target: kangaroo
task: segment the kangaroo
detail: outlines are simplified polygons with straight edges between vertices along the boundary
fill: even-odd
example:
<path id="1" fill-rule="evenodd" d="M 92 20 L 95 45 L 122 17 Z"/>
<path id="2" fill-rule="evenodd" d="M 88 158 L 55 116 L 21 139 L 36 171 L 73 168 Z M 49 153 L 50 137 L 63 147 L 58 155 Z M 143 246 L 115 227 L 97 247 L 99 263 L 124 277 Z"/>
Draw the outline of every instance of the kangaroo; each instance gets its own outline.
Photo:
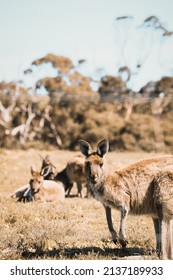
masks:
<path id="1" fill-rule="evenodd" d="M 58 181 L 62 181 L 65 187 L 65 191 L 67 192 L 67 196 L 70 196 L 70 193 L 74 183 L 76 183 L 77 187 L 77 196 L 82 198 L 83 197 L 82 190 L 84 184 L 87 187 L 87 183 L 86 176 L 84 170 L 84 165 L 85 161 L 83 157 L 76 156 L 68 162 L 66 166 L 62 171 L 58 172 L 56 176 L 54 178 L 55 181 L 60 180 Z M 86 197 L 88 197 L 88 188 L 87 188 L 87 192 Z"/>
<path id="2" fill-rule="evenodd" d="M 87 189 L 87 193 L 86 195 L 88 198 L 88 192 L 86 176 L 84 168 L 85 163 L 85 159 L 84 157 L 80 155 L 77 155 L 74 157 L 67 163 L 66 170 L 67 177 L 68 177 L 71 183 L 71 188 L 69 188 L 69 194 L 73 185 L 73 182 L 76 182 L 77 187 L 78 197 L 83 197 L 82 190 L 83 185 L 85 185 Z"/>
<path id="3" fill-rule="evenodd" d="M 168 258 L 173 256 L 164 249 L 167 236 L 163 235 L 169 225 L 165 221 L 165 215 L 164 211 L 169 211 L 170 206 L 163 206 L 159 202 L 159 198 L 162 202 L 162 196 L 161 198 L 158 190 L 155 194 L 156 182 L 155 184 L 154 179 L 164 166 L 169 166 L 173 167 L 173 156 L 165 156 L 143 160 L 110 174 L 106 170 L 106 166 L 104 156 L 108 152 L 109 148 L 108 140 L 105 139 L 98 143 L 96 151 L 94 151 L 89 143 L 84 140 L 79 140 L 79 146 L 82 153 L 85 157 L 85 170 L 90 191 L 93 197 L 94 197 L 102 203 L 105 208 L 107 221 L 109 230 L 115 245 L 118 239 L 122 247 L 126 247 L 127 243 L 125 232 L 125 224 L 128 213 L 135 215 L 148 214 L 152 217 L 154 225 L 156 237 L 156 250 L 159 257 Z M 113 227 L 111 212 L 111 207 L 120 210 L 121 216 L 119 234 L 117 233 Z M 164 190 L 162 187 L 162 191 L 164 194 Z M 173 203 L 171 199 L 169 203 Z"/>
<path id="4" fill-rule="evenodd" d="M 173 252 L 172 231 L 173 207 L 173 169 L 168 168 L 166 167 L 160 172 L 156 176 L 153 181 L 154 187 L 154 192 L 153 196 L 154 200 L 154 204 L 157 205 L 158 210 L 158 214 L 160 218 L 160 223 L 155 222 L 156 232 L 157 235 L 158 233 L 158 242 L 157 246 L 162 252 L 163 256 L 167 255 L 169 259 L 173 259 Z"/>
<path id="5" fill-rule="evenodd" d="M 75 182 L 77 186 L 78 196 L 82 198 L 82 188 L 84 184 L 87 188 L 87 183 L 85 174 L 84 169 L 85 158 L 81 155 L 80 154 L 75 156 L 70 160 L 69 160 L 66 166 L 62 171 L 58 172 L 56 170 L 55 166 L 51 163 L 50 158 L 48 155 L 44 158 L 42 158 L 42 162 L 41 173 L 43 175 L 44 179 L 49 180 L 60 181 L 64 184 L 65 192 L 67 192 L 67 196 L 69 196 L 74 182 Z M 88 187 L 86 196 L 88 197 Z"/>
<path id="6" fill-rule="evenodd" d="M 30 187 L 25 193 L 24 195 L 25 197 L 29 196 L 33 197 L 34 200 L 47 201 L 63 201 L 65 197 L 65 193 L 63 184 L 61 183 L 63 182 L 55 182 L 51 180 L 44 180 L 42 175 L 34 169 L 31 166 L 31 174 L 32 176 L 29 183 Z"/>
<path id="7" fill-rule="evenodd" d="M 34 166 L 31 166 L 31 178 L 28 184 L 25 185 L 16 190 L 15 192 L 11 194 L 11 197 L 15 197 L 16 198 L 18 202 L 27 202 L 36 200 L 45 201 L 63 201 L 65 197 L 65 195 L 64 186 L 62 182 L 58 181 L 57 182 L 50 180 L 44 180 L 44 178 L 42 174 L 36 170 Z"/>
<path id="8" fill-rule="evenodd" d="M 54 176 L 55 177 L 57 172 L 56 168 L 52 163 L 49 155 L 46 155 L 45 158 L 44 158 L 40 156 L 42 160 L 41 172 L 42 176 L 43 174 L 44 180 L 54 180 Z"/>

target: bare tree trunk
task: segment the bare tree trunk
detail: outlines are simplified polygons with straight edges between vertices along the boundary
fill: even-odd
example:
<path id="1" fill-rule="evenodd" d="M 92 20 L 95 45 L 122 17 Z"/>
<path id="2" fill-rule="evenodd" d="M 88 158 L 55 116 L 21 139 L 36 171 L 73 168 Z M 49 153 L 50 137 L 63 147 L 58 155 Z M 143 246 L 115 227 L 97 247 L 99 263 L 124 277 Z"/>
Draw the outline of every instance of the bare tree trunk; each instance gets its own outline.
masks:
<path id="1" fill-rule="evenodd" d="M 58 134 L 57 130 L 54 123 L 53 122 L 52 118 L 50 117 L 49 113 L 50 111 L 48 106 L 45 110 L 45 114 L 44 115 L 45 119 L 49 122 L 50 126 L 51 129 L 55 139 L 58 146 L 59 147 L 63 146 L 62 145 L 62 141 L 61 138 Z"/>

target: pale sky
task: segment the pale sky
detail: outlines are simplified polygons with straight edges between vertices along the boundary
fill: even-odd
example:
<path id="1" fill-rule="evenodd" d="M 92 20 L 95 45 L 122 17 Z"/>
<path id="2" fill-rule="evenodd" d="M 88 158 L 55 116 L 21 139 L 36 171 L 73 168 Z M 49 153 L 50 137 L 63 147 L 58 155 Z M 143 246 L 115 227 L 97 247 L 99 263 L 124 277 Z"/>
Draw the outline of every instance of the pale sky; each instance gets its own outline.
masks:
<path id="1" fill-rule="evenodd" d="M 168 30 L 173 30 L 173 0 L 79 0 L 0 0 L 0 81 L 4 80 L 7 81 L 25 79 L 22 71 L 29 67 L 32 61 L 49 53 L 67 56 L 75 63 L 81 58 L 85 58 L 87 61 L 85 68 L 86 74 L 92 74 L 98 68 L 104 68 L 106 74 L 116 75 L 117 63 L 121 61 L 118 52 L 118 33 L 116 26 L 115 18 L 124 15 L 133 16 L 136 23 L 142 23 L 147 16 L 156 15 Z M 157 58 L 154 53 L 152 57 L 144 68 L 144 71 L 136 82 L 138 88 L 148 80 L 160 79 L 160 75 L 167 75 L 169 71 L 169 67 L 162 67 L 164 63 L 157 64 Z M 169 45 L 168 49 L 173 60 L 173 52 Z M 45 74 L 49 77 L 49 72 Z"/>

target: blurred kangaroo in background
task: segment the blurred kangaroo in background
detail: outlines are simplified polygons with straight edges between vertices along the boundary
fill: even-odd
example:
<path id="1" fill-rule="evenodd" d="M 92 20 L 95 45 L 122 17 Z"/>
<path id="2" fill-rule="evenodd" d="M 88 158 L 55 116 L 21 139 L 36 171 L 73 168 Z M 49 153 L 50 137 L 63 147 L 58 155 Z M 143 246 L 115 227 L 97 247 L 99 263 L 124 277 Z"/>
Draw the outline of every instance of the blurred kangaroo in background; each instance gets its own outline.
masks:
<path id="1" fill-rule="evenodd" d="M 74 183 L 76 183 L 77 187 L 77 195 L 81 197 L 83 196 L 82 191 L 83 186 L 87 186 L 87 182 L 84 167 L 85 159 L 83 156 L 79 155 L 74 156 L 71 160 L 69 160 L 66 166 L 62 171 L 58 172 L 57 172 L 55 167 L 52 163 L 49 156 L 48 155 L 44 158 L 42 158 L 42 162 L 41 173 L 44 177 L 44 179 L 57 181 L 61 181 L 64 184 L 65 192 L 67 192 L 67 196 L 69 196 Z M 86 196 L 88 196 L 88 189 L 87 187 L 87 192 Z"/>
<path id="2" fill-rule="evenodd" d="M 36 170 L 35 166 L 31 166 L 31 177 L 29 183 L 21 187 L 11 194 L 11 198 L 12 197 L 16 198 L 18 202 L 27 202 L 36 200 L 47 201 L 60 201 L 64 200 L 65 196 L 65 192 L 63 183 L 59 181 L 56 182 L 52 180 L 44 180 L 44 178 L 42 174 Z"/>
<path id="3" fill-rule="evenodd" d="M 32 197 L 34 201 L 35 200 L 46 201 L 48 202 L 53 201 L 63 201 L 65 198 L 65 194 L 64 187 L 62 183 L 63 182 L 55 182 L 51 180 L 44 180 L 42 174 L 41 176 L 40 172 L 36 171 L 35 168 L 31 167 L 31 178 L 29 182 L 30 188 L 25 192 L 24 197 Z"/>
<path id="4" fill-rule="evenodd" d="M 159 257 L 172 259 L 171 220 L 173 217 L 173 185 L 169 178 L 165 181 L 163 174 L 159 175 L 162 169 L 167 166 L 173 169 L 173 156 L 165 156 L 143 160 L 142 160 L 127 167 L 119 170 L 111 174 L 107 174 L 104 156 L 108 151 L 109 145 L 108 140 L 102 140 L 97 146 L 96 152 L 94 151 L 89 143 L 84 140 L 79 140 L 80 149 L 83 155 L 85 155 L 85 170 L 90 191 L 93 196 L 102 203 L 105 208 L 108 226 L 115 244 L 118 238 L 123 248 L 128 244 L 125 235 L 125 224 L 128 213 L 135 215 L 148 214 L 152 217 L 154 225 L 156 238 L 156 250 Z M 121 217 L 119 235 L 113 228 L 111 213 L 111 208 L 118 209 L 121 213 Z"/>
<path id="5" fill-rule="evenodd" d="M 52 164 L 51 160 L 49 155 L 46 155 L 44 159 L 41 155 L 42 162 L 41 171 L 38 173 L 43 177 L 44 181 L 44 184 L 48 184 L 45 181 L 47 181 L 51 180 L 57 182 L 62 182 L 65 192 L 67 192 L 68 197 L 75 182 L 77 186 L 77 192 L 78 196 L 83 197 L 83 195 L 82 191 L 84 186 L 85 186 L 87 191 L 86 195 L 88 198 L 88 190 L 86 177 L 84 168 L 85 158 L 81 155 L 80 154 L 75 156 L 70 160 L 69 160 L 66 166 L 62 171 L 58 172 L 57 171 L 55 165 Z M 14 197 L 19 201 L 19 202 L 24 201 L 24 202 L 33 200 L 33 196 L 31 194 L 31 189 L 29 184 L 26 184 L 18 189 L 9 196 Z M 34 171 L 35 166 L 32 170 Z"/>
<path id="6" fill-rule="evenodd" d="M 82 198 L 83 196 L 82 190 L 84 185 L 87 189 L 86 195 L 88 198 L 88 191 L 87 182 L 84 165 L 85 165 L 85 159 L 84 157 L 80 155 L 76 155 L 70 160 L 68 162 L 64 170 L 60 172 L 58 172 L 54 179 L 55 181 L 58 180 L 62 180 L 65 186 L 65 189 L 68 190 L 68 194 L 66 195 L 70 195 L 70 192 L 73 186 L 74 181 L 75 182 L 77 186 L 77 195 Z"/>
<path id="7" fill-rule="evenodd" d="M 43 176 L 45 180 L 54 180 L 55 177 L 57 172 L 56 168 L 52 163 L 49 155 L 46 155 L 44 159 L 41 155 L 40 157 L 42 160 L 41 173 Z"/>

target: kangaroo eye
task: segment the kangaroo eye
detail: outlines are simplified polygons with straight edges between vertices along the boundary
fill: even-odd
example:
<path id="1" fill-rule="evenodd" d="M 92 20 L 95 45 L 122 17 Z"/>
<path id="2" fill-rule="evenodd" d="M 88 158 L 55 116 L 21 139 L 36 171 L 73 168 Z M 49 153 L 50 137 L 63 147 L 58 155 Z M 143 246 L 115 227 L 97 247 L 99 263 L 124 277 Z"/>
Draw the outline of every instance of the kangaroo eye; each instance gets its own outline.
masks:
<path id="1" fill-rule="evenodd" d="M 101 163 L 99 165 L 101 169 L 103 167 L 103 163 Z"/>

